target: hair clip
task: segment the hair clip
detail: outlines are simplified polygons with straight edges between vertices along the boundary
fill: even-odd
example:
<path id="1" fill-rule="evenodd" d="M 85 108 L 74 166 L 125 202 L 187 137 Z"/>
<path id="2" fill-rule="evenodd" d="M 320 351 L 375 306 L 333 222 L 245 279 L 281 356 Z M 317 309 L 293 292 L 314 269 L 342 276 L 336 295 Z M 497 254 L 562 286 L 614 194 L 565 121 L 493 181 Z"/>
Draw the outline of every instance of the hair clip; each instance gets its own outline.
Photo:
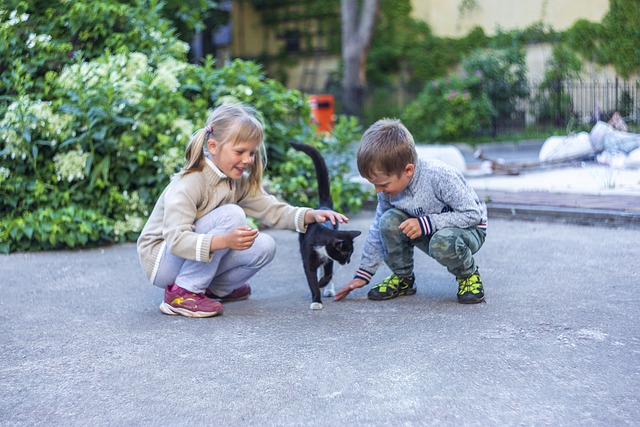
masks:
<path id="1" fill-rule="evenodd" d="M 207 134 L 211 134 L 213 131 L 212 127 L 210 125 L 206 125 L 205 128 L 204 128 Z"/>

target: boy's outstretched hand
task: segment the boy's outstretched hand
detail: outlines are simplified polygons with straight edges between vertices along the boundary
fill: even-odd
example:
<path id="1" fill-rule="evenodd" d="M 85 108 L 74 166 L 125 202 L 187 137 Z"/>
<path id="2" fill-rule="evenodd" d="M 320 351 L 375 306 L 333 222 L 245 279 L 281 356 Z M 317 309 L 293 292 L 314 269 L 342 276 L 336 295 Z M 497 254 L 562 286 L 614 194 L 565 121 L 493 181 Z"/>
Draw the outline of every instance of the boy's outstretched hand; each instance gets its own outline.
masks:
<path id="1" fill-rule="evenodd" d="M 344 287 L 337 292 L 334 298 L 334 301 L 339 301 L 345 298 L 351 291 L 355 289 L 360 288 L 366 285 L 366 283 L 363 279 L 354 278 Z"/>

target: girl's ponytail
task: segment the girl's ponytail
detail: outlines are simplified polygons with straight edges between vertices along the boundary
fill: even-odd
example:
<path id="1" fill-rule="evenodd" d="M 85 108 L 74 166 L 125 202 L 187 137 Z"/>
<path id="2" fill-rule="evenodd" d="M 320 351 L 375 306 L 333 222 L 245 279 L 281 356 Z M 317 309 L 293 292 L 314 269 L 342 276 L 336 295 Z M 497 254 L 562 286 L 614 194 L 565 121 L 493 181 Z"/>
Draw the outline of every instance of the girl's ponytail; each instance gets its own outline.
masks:
<path id="1" fill-rule="evenodd" d="M 205 164 L 204 155 L 204 146 L 210 132 L 205 129 L 198 129 L 193 135 L 185 150 L 185 164 L 179 173 L 182 175 L 192 172 L 203 170 Z"/>

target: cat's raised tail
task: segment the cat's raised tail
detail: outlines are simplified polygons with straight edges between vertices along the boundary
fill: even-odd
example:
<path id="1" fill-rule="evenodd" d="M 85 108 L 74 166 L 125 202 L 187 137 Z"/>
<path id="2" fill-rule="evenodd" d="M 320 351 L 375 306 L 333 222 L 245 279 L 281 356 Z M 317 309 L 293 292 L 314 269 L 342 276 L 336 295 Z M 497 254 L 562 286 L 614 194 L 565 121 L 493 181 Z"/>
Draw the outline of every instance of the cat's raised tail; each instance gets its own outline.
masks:
<path id="1" fill-rule="evenodd" d="M 325 208 L 333 209 L 333 203 L 330 192 L 330 182 L 328 170 L 325 162 L 321 154 L 314 146 L 290 141 L 290 145 L 294 148 L 307 154 L 313 161 L 316 173 L 318 185 L 319 206 Z"/>

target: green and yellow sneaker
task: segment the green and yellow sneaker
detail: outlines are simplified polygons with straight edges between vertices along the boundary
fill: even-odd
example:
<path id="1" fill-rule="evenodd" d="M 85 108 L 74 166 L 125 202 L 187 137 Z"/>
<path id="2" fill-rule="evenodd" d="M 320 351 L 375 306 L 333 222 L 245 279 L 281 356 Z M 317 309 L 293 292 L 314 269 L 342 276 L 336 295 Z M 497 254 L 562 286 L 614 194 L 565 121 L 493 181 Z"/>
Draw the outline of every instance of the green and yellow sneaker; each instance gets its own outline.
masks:
<path id="1" fill-rule="evenodd" d="M 372 300 L 387 300 L 406 295 L 412 295 L 416 293 L 416 288 L 414 287 L 415 277 L 413 274 L 409 277 L 404 277 L 400 278 L 395 274 L 388 277 L 381 283 L 374 286 L 368 293 L 368 298 Z"/>
<path id="2" fill-rule="evenodd" d="M 462 279 L 458 278 L 456 279 L 459 284 L 458 292 L 457 294 L 458 302 L 464 304 L 470 304 L 479 303 L 484 300 L 484 292 L 481 278 L 477 269 L 474 274 L 467 278 Z"/>

